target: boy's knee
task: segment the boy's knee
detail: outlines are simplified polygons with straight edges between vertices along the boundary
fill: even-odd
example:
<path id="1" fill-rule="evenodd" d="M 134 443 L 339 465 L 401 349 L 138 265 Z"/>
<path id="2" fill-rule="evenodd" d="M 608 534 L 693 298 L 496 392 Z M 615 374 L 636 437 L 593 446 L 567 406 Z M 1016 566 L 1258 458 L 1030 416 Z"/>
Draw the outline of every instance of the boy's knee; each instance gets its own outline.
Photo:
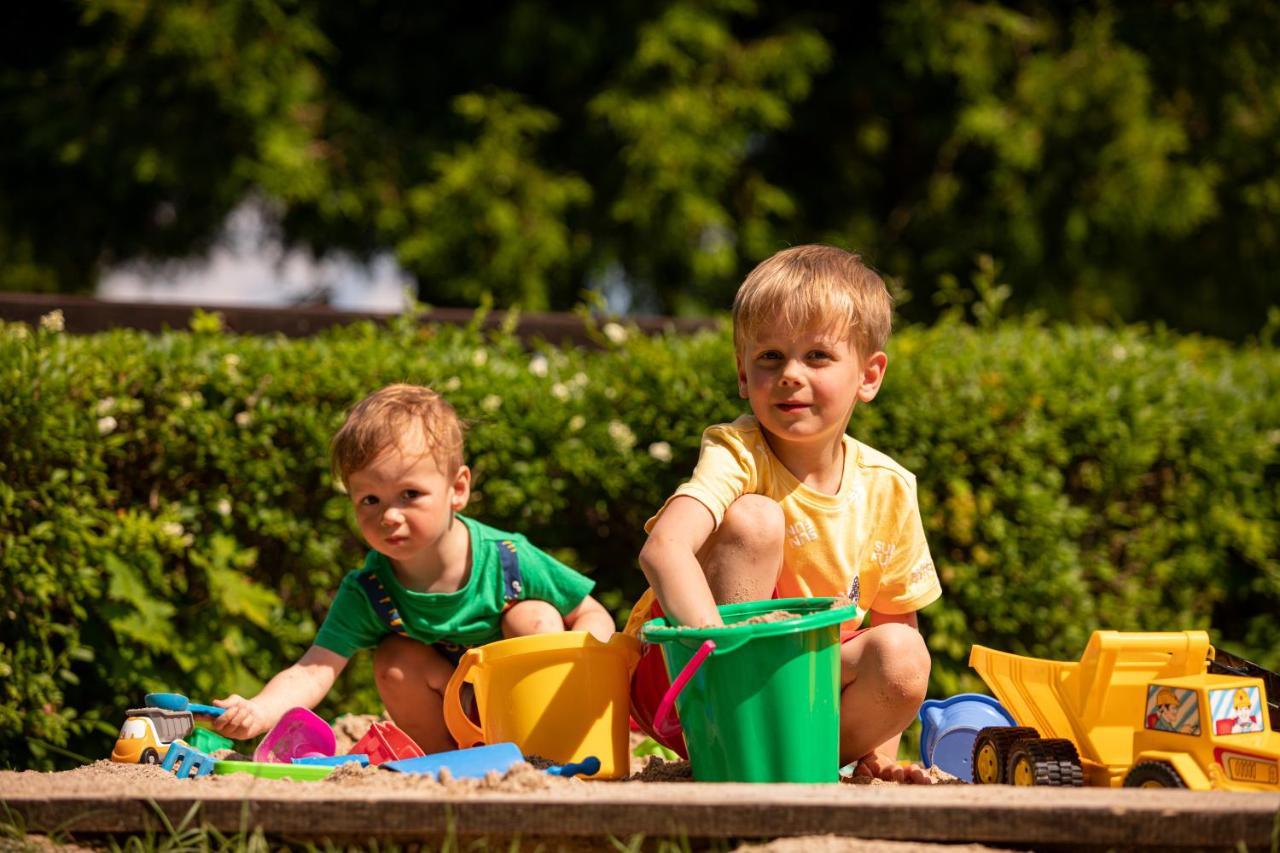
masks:
<path id="1" fill-rule="evenodd" d="M 860 672 L 858 679 L 870 675 L 887 690 L 887 695 L 907 704 L 919 705 L 926 696 L 931 665 L 931 660 L 927 646 L 921 633 L 911 626 L 899 623 L 886 623 L 875 627 L 866 633 L 866 647 L 862 653 L 859 668 L 874 667 L 874 673 Z"/>
<path id="2" fill-rule="evenodd" d="M 502 617 L 502 634 L 507 638 L 557 632 L 565 630 L 563 618 L 556 608 L 548 602 L 534 599 L 528 599 L 518 602 L 506 610 Z"/>
<path id="3" fill-rule="evenodd" d="M 780 548 L 784 537 L 785 519 L 781 505 L 767 496 L 751 494 L 741 496 L 731 503 L 725 513 L 718 533 L 722 536 L 727 536 L 739 541 L 746 547 L 762 549 Z"/>

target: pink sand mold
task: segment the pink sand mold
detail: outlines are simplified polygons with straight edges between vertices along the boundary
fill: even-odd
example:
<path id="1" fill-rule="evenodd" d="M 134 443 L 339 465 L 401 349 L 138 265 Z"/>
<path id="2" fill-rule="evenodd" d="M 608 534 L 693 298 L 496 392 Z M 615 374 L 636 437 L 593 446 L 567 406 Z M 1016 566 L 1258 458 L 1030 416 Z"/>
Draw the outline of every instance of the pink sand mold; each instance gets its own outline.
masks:
<path id="1" fill-rule="evenodd" d="M 323 756 L 333 756 L 336 752 L 336 737 L 328 723 L 306 708 L 296 707 L 286 712 L 279 721 L 265 736 L 254 752 L 253 761 L 288 764 L 295 758 Z"/>

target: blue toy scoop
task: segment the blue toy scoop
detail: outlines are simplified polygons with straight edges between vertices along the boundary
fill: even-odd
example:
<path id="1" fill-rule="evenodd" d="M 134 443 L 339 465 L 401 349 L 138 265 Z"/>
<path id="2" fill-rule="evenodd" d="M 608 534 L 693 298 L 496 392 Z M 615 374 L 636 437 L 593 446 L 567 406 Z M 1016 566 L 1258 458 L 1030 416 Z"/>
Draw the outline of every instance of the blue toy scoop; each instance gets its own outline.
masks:
<path id="1" fill-rule="evenodd" d="M 145 706 L 173 711 L 187 711 L 191 713 L 214 717 L 222 715 L 226 709 L 214 706 L 191 703 L 185 695 L 174 693 L 147 693 L 145 697 Z"/>
<path id="2" fill-rule="evenodd" d="M 409 774 L 435 774 L 446 767 L 455 778 L 482 778 L 490 771 L 505 772 L 515 764 L 525 759 L 516 743 L 501 742 L 494 744 L 381 763 L 382 768 Z M 577 775 L 592 775 L 599 772 L 601 764 L 597 756 L 589 756 L 581 762 L 558 765 L 546 768 L 548 774 L 566 777 Z"/>

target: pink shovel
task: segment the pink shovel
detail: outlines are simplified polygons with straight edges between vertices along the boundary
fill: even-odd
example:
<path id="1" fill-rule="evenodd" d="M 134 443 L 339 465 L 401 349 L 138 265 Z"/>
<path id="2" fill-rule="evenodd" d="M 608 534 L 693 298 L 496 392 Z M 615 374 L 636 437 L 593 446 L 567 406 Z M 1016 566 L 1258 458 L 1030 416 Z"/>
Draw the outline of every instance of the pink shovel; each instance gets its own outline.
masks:
<path id="1" fill-rule="evenodd" d="M 286 712 L 279 721 L 265 736 L 254 752 L 254 761 L 287 764 L 298 758 L 336 755 L 336 738 L 331 727 L 323 719 L 306 708 L 296 707 Z"/>

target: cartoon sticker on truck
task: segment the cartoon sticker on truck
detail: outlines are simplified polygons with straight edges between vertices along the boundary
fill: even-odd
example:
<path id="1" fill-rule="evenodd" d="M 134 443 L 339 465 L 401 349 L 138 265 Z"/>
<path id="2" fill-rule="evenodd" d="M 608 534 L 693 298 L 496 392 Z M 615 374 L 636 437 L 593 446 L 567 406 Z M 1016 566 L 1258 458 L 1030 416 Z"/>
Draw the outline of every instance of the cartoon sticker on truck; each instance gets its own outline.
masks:
<path id="1" fill-rule="evenodd" d="M 1027 785 L 1079 785 L 1280 791 L 1280 732 L 1268 727 L 1268 711 L 1274 727 L 1277 721 L 1275 705 L 1268 705 L 1267 690 L 1276 690 L 1280 677 L 1233 656 L 1216 653 L 1204 631 L 1144 633 L 1096 631 L 1078 662 L 1031 658 L 973 646 L 969 662 L 1020 725 L 983 728 L 974 740 L 973 765 L 975 782 Z"/>
<path id="2" fill-rule="evenodd" d="M 1200 734 L 1199 719 L 1199 703 L 1195 692 L 1188 690 L 1178 690 L 1153 684 L 1148 687 L 1148 698 L 1145 728 L 1176 732 L 1196 736 Z"/>

